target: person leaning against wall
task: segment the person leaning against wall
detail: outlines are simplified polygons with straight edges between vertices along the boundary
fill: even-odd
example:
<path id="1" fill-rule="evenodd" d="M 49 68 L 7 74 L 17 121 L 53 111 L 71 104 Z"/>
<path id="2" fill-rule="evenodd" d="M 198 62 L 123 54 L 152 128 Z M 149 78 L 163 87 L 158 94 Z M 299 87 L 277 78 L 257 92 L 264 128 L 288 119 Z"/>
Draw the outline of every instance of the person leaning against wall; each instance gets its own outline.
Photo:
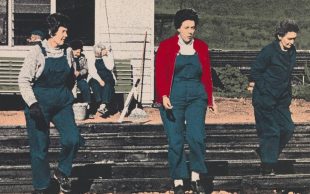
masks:
<path id="1" fill-rule="evenodd" d="M 161 104 L 160 111 L 161 117 L 168 139 L 169 148 L 168 149 L 168 158 L 170 175 L 174 182 L 174 192 L 178 194 L 184 193 L 183 179 L 191 178 L 191 187 L 194 193 L 204 193 L 205 189 L 200 179 L 200 174 L 207 173 L 207 169 L 205 165 L 205 123 L 206 109 L 213 110 L 212 89 L 212 83 L 208 45 L 201 40 L 193 37 L 199 21 L 196 11 L 192 9 L 182 9 L 175 14 L 174 23 L 177 33 L 173 36 L 161 42 L 157 51 L 155 72 L 156 76 L 155 85 L 156 83 L 156 102 Z M 185 138 L 189 145 L 190 153 L 189 157 L 191 176 L 188 171 L 184 149 Z"/>
<path id="2" fill-rule="evenodd" d="M 42 41 L 42 44 L 32 46 L 28 54 L 25 59 L 19 75 L 18 81 L 21 94 L 26 104 L 25 113 L 28 137 L 29 138 L 33 186 L 35 189 L 34 194 L 39 194 L 48 193 L 50 188 L 51 180 L 49 164 L 47 158 L 49 143 L 49 131 L 50 121 L 54 124 L 60 135 L 61 149 L 58 166 L 55 170 L 53 176 L 58 181 L 61 192 L 70 192 L 71 186 L 68 176 L 71 174 L 73 160 L 78 150 L 79 146 L 83 145 L 84 141 L 75 122 L 72 106 L 74 99 L 73 95 L 71 91 L 73 85 L 72 81 L 74 77 L 72 67 L 72 57 L 67 50 L 63 48 L 64 42 L 68 35 L 69 19 L 67 16 L 57 13 L 47 16 L 47 23 L 49 34 L 49 39 Z"/>
<path id="3" fill-rule="evenodd" d="M 253 96 L 252 103 L 254 108 L 254 112 L 257 132 L 259 139 L 259 148 L 256 149 L 256 152 L 259 156 L 261 160 L 261 174 L 266 175 L 273 175 L 275 174 L 274 170 L 278 161 L 279 155 L 292 136 L 294 130 L 294 126 L 289 108 L 292 99 L 291 78 L 293 68 L 296 63 L 296 50 L 294 44 L 296 38 L 299 31 L 299 27 L 294 20 L 287 19 L 282 21 L 277 25 L 275 33 L 275 40 L 261 50 L 251 68 L 251 77 L 255 83 L 253 91 Z"/>
<path id="4" fill-rule="evenodd" d="M 113 72 L 114 65 L 114 61 L 112 53 L 112 50 L 107 48 L 102 42 L 98 42 L 98 43 L 94 45 L 94 57 L 89 59 L 89 84 L 93 92 L 95 99 L 95 108 L 99 106 L 97 110 L 100 114 L 104 115 L 108 114 L 108 108 L 114 96 L 115 92 L 115 82 L 116 78 Z"/>

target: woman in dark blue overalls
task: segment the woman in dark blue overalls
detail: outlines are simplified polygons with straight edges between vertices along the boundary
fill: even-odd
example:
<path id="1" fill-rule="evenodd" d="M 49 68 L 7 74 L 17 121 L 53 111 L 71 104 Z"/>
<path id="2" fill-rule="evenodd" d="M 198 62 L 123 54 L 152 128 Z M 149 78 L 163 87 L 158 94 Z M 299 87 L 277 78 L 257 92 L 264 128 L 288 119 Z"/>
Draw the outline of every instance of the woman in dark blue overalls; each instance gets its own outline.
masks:
<path id="1" fill-rule="evenodd" d="M 253 103 L 256 125 L 257 132 L 259 139 L 259 148 L 255 151 L 258 153 L 262 163 L 261 166 L 261 174 L 266 175 L 274 175 L 274 168 L 276 167 L 278 160 L 280 154 L 292 136 L 294 130 L 294 126 L 289 108 L 292 99 L 291 82 L 291 77 L 294 66 L 296 62 L 296 50 L 294 44 L 299 28 L 297 24 L 292 20 L 284 20 L 277 26 L 275 35 L 276 40 L 264 47 L 257 57 L 255 62 L 251 65 L 251 76 L 255 83 L 252 103 Z"/>
<path id="2" fill-rule="evenodd" d="M 205 193 L 205 189 L 200 179 L 200 174 L 208 173 L 205 164 L 205 118 L 207 105 L 213 111 L 212 90 L 212 83 L 210 65 L 210 60 L 208 52 L 208 46 L 202 41 L 193 37 L 198 21 L 198 14 L 192 9 L 185 9 L 177 12 L 175 18 L 175 26 L 179 33 L 172 37 L 161 42 L 156 57 L 156 88 L 157 102 L 161 103 L 160 112 L 163 123 L 168 139 L 169 146 L 168 151 L 168 159 L 171 178 L 174 180 L 174 192 L 178 194 L 182 194 L 186 191 L 183 187 L 183 179 L 191 178 L 191 187 L 193 192 L 201 194 Z M 184 143 L 187 142 L 190 150 L 189 158 L 191 175 L 189 174 L 184 151 Z"/>
<path id="3" fill-rule="evenodd" d="M 75 122 L 72 107 L 74 98 L 69 84 L 74 84 L 73 71 L 71 61 L 73 56 L 67 55 L 66 49 L 61 48 L 67 36 L 68 17 L 57 13 L 50 15 L 47 19 L 49 30 L 50 38 L 43 41 L 41 45 L 34 46 L 25 60 L 19 76 L 19 83 L 21 94 L 27 105 L 25 109 L 26 123 L 30 146 L 31 163 L 33 179 L 34 193 L 48 193 L 51 179 L 49 164 L 47 158 L 49 143 L 49 126 L 51 121 L 58 130 L 60 135 L 60 140 L 62 148 L 60 153 L 58 166 L 54 173 L 54 177 L 59 183 L 62 192 L 70 192 L 71 186 L 68 177 L 71 173 L 73 160 L 77 152 L 79 147 L 83 142 Z"/>
<path id="4" fill-rule="evenodd" d="M 115 87 L 115 77 L 113 73 L 114 63 L 112 54 L 106 48 L 102 42 L 98 42 L 94 47 L 95 60 L 89 63 L 89 73 L 90 77 L 89 84 L 94 94 L 95 100 L 98 108 L 99 105 L 98 112 L 104 115 L 108 111 L 107 107 L 112 100 L 115 92 L 114 85 Z"/>

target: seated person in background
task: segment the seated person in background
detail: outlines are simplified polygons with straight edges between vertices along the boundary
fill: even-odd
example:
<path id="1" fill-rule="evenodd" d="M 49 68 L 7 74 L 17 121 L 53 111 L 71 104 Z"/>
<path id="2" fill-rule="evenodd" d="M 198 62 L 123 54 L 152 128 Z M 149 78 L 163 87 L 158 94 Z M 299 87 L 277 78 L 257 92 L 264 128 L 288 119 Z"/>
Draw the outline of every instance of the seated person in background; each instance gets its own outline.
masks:
<path id="1" fill-rule="evenodd" d="M 82 95 L 82 101 L 89 104 L 91 103 L 91 93 L 90 88 L 87 82 L 88 72 L 88 67 L 87 60 L 84 54 L 82 53 L 83 49 L 83 44 L 81 40 L 74 40 L 70 42 L 70 47 L 72 48 L 73 60 L 73 66 L 75 69 L 75 74 L 74 72 L 76 79 L 77 87 L 80 91 Z M 93 114 L 89 114 L 89 118 L 94 118 Z"/>
<path id="2" fill-rule="evenodd" d="M 41 42 L 45 37 L 44 33 L 40 30 L 33 30 L 32 32 L 31 30 L 30 36 L 27 40 L 28 44 L 32 45 L 36 44 L 41 43 Z"/>
<path id="3" fill-rule="evenodd" d="M 114 63 L 113 56 L 110 49 L 108 50 L 102 42 L 100 42 L 94 45 L 94 54 L 95 58 L 91 59 L 89 65 L 89 84 L 92 89 L 95 98 L 96 106 L 99 107 L 97 111 L 102 114 L 106 114 L 109 110 L 107 108 L 113 97 L 115 92 L 114 85 L 115 87 L 115 77 L 113 73 Z"/>

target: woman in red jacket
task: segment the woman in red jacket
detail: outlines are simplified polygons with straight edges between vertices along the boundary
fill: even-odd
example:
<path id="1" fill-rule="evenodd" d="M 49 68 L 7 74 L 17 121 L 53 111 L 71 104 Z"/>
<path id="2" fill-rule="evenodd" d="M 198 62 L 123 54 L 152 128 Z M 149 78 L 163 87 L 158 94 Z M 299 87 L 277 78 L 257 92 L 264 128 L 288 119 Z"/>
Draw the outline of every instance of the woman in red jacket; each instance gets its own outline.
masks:
<path id="1" fill-rule="evenodd" d="M 210 59 L 208 49 L 208 45 L 201 40 L 194 38 L 194 33 L 198 24 L 198 14 L 192 9 L 184 9 L 177 12 L 174 19 L 174 25 L 178 32 L 176 35 L 161 42 L 158 49 L 156 57 L 156 101 L 162 105 L 160 109 L 162 119 L 169 143 L 168 158 L 171 178 L 174 180 L 174 193 L 184 193 L 183 180 L 190 177 L 187 167 L 184 150 L 184 144 L 185 140 L 189 144 L 190 152 L 189 159 L 190 163 L 192 190 L 196 193 L 204 193 L 204 189 L 201 183 L 199 174 L 208 172 L 205 163 L 205 124 L 206 106 L 213 111 L 212 88 L 212 83 L 210 65 Z"/>

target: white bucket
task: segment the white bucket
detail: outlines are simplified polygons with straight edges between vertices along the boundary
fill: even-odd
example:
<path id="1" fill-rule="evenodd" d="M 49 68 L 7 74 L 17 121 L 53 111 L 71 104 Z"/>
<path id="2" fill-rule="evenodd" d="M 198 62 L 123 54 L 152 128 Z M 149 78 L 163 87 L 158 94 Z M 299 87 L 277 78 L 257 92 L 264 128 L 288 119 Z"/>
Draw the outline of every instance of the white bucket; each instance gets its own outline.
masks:
<path id="1" fill-rule="evenodd" d="M 73 108 L 75 120 L 84 120 L 86 119 L 87 109 L 88 103 L 75 103 L 74 105 L 73 103 Z"/>

